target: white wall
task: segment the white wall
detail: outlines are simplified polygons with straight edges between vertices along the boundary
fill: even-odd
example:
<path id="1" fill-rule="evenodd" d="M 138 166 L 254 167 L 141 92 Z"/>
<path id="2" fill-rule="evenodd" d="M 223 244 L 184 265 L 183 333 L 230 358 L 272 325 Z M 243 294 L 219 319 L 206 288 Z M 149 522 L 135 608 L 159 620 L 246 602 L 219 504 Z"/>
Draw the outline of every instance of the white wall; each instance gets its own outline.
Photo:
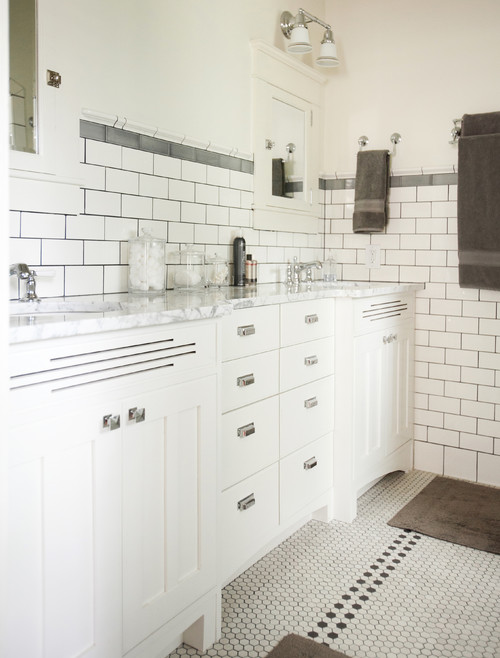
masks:
<path id="1" fill-rule="evenodd" d="M 402 141 L 393 160 L 393 168 L 398 170 L 417 167 L 438 167 L 456 163 L 457 149 L 448 144 L 453 119 L 464 114 L 496 110 L 500 109 L 500 2 L 495 0 L 438 0 L 326 0 L 326 20 L 332 24 L 342 65 L 335 71 L 335 77 L 327 89 L 325 173 L 354 171 L 358 136 L 366 135 L 371 139 L 367 148 L 392 148 L 389 139 L 393 132 L 401 133 Z"/>
<path id="2" fill-rule="evenodd" d="M 277 0 L 218 0 L 210 2 L 203 0 L 105 0 L 76 0 L 69 2 L 62 0 L 41 0 L 41 6 L 52 18 L 52 24 L 47 26 L 47 61 L 52 61 L 51 68 L 62 71 L 64 92 L 74 114 L 84 107 L 122 116 L 188 136 L 251 152 L 251 129 L 250 40 L 258 38 L 283 48 L 284 38 L 278 25 L 283 5 Z M 308 7 L 319 15 L 324 15 L 324 0 L 309 0 Z M 315 40 L 319 43 L 322 31 L 318 28 Z M 288 6 L 289 11 L 297 10 L 295 6 Z"/>

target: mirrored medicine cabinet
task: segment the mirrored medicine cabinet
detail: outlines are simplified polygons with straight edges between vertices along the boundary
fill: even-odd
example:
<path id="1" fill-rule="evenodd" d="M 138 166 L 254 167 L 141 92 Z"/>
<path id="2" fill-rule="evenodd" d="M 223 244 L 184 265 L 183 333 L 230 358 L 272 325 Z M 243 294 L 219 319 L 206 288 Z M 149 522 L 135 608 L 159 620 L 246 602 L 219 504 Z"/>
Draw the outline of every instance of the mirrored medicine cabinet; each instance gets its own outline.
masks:
<path id="1" fill-rule="evenodd" d="M 319 205 L 318 201 L 319 191 L 318 186 L 321 139 L 321 115 L 323 103 L 323 88 L 326 78 L 301 62 L 261 41 L 252 41 L 253 117 L 254 183 L 254 228 L 297 232 L 316 233 L 318 229 Z"/>
<path id="2" fill-rule="evenodd" d="M 30 153 L 37 153 L 37 88 L 38 84 L 37 67 L 37 5 L 36 0 L 9 0 L 9 97 L 10 101 L 9 114 L 9 138 L 10 148 L 15 151 Z"/>

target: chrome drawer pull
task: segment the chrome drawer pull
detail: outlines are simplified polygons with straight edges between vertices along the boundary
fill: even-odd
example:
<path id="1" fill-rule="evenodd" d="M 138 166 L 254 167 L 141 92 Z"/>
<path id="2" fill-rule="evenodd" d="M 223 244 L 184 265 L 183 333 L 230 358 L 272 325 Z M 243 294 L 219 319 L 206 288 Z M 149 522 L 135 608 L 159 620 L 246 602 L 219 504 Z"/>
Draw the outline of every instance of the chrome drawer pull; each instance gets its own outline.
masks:
<path id="1" fill-rule="evenodd" d="M 240 387 L 244 387 L 255 383 L 255 378 L 253 373 L 247 375 L 238 377 L 237 380 L 237 386 Z"/>
<path id="2" fill-rule="evenodd" d="M 133 407 L 128 410 L 128 418 L 129 422 L 133 422 L 138 423 L 145 421 L 145 408 L 141 408 Z"/>
<path id="3" fill-rule="evenodd" d="M 309 366 L 314 365 L 318 363 L 318 358 L 316 355 L 312 355 L 314 356 L 305 357 L 304 362 L 305 366 Z"/>
<path id="4" fill-rule="evenodd" d="M 256 502 L 254 493 L 253 493 L 238 501 L 237 506 L 238 510 L 243 511 L 244 511 L 253 506 Z"/>
<path id="5" fill-rule="evenodd" d="M 317 323 L 319 320 L 319 318 L 317 314 L 311 314 L 305 316 L 305 322 L 306 324 L 310 324 Z"/>
<path id="6" fill-rule="evenodd" d="M 309 409 L 317 406 L 318 405 L 318 401 L 316 397 L 311 397 L 313 398 L 306 399 L 304 402 L 304 407 L 307 409 Z"/>
<path id="7" fill-rule="evenodd" d="M 120 428 L 120 415 L 115 415 L 110 414 L 103 416 L 103 423 L 102 425 L 103 429 L 107 429 L 110 431 L 116 430 L 116 429 Z"/>
<path id="8" fill-rule="evenodd" d="M 317 466 L 318 463 L 316 458 L 314 457 L 312 457 L 304 462 L 304 468 L 305 470 L 309 470 Z"/>
<path id="9" fill-rule="evenodd" d="M 383 343 L 386 344 L 390 343 L 396 340 L 397 340 L 397 334 L 389 334 L 388 336 L 384 336 L 383 339 Z"/>
<path id="10" fill-rule="evenodd" d="M 240 326 L 237 329 L 237 334 L 240 336 L 247 336 L 252 335 L 256 333 L 255 325 L 251 324 L 250 325 Z"/>
<path id="11" fill-rule="evenodd" d="M 251 435 L 255 433 L 255 431 L 256 431 L 254 422 L 252 422 L 248 424 L 238 428 L 237 431 L 237 436 L 240 438 L 244 438 Z"/>

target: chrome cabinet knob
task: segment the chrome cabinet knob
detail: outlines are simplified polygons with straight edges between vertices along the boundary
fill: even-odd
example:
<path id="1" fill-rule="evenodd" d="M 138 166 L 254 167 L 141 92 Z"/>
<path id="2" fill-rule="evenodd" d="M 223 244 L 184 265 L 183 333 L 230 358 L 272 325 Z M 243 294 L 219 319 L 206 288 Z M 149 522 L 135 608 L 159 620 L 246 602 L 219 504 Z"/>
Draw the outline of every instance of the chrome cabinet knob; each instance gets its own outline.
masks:
<path id="1" fill-rule="evenodd" d="M 103 415 L 103 420 L 102 425 L 103 429 L 108 429 L 106 430 L 112 431 L 120 428 L 120 415 L 115 415 L 109 414 L 104 416 Z"/>
<path id="2" fill-rule="evenodd" d="M 128 410 L 128 418 L 129 422 L 133 422 L 138 423 L 145 421 L 145 408 L 141 408 L 133 407 Z"/>

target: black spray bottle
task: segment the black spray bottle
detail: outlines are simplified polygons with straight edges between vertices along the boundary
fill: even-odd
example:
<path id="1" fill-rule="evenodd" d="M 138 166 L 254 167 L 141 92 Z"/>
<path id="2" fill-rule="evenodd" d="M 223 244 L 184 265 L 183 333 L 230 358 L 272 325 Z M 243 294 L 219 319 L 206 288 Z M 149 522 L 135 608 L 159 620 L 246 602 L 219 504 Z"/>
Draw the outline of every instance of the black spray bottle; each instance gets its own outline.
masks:
<path id="1" fill-rule="evenodd" d="M 234 240 L 233 245 L 233 286 L 245 286 L 245 271 L 246 249 L 246 242 L 241 233 L 241 235 Z"/>

